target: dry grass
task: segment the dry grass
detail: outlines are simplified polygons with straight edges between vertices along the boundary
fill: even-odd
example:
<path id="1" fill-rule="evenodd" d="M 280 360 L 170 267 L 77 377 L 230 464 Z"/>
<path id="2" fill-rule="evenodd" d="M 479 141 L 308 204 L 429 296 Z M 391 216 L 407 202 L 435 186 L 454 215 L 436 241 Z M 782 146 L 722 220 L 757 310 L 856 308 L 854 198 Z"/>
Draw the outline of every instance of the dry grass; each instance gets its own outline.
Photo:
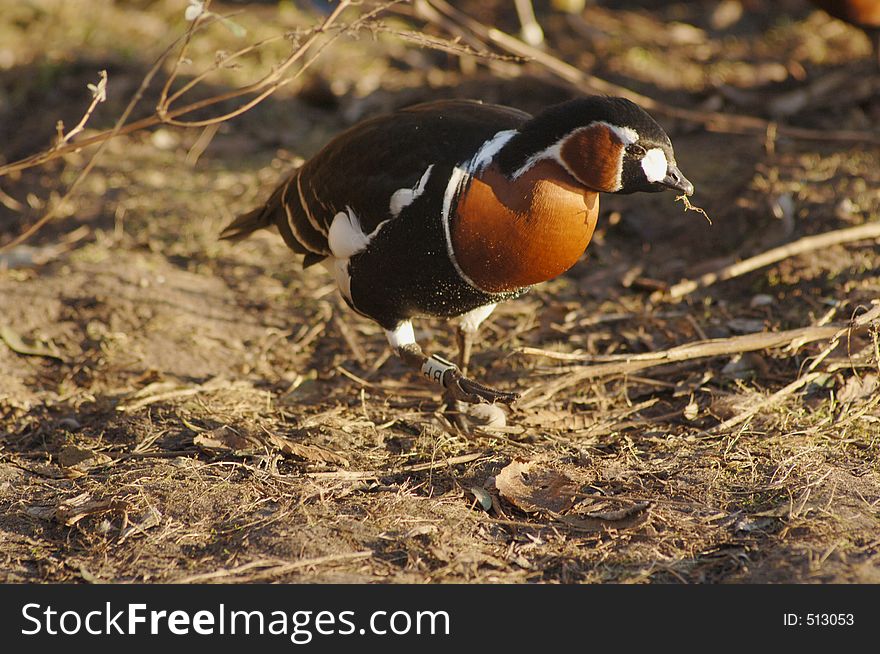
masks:
<path id="1" fill-rule="evenodd" d="M 876 148 L 845 143 L 717 134 L 667 118 L 681 168 L 698 187 L 694 200 L 712 216 L 713 225 L 680 210 L 671 196 L 604 197 L 599 230 L 584 261 L 566 275 L 499 309 L 485 325 L 473 362 L 478 377 L 504 388 L 530 390 L 503 428 L 484 428 L 469 440 L 450 427 L 435 392 L 391 356 L 380 328 L 345 309 L 322 270 L 302 271 L 276 235 L 263 233 L 234 247 L 215 238 L 232 216 L 258 202 L 279 177 L 342 128 L 365 115 L 431 97 L 479 97 L 535 110 L 572 92 L 533 77 L 507 78 L 515 64 L 493 59 L 492 73 L 384 33 L 341 41 L 317 61 L 312 75 L 213 133 L 159 128 L 116 138 L 62 215 L 17 252 L 34 263 L 0 271 L 0 324 L 21 340 L 0 346 L 0 573 L 3 581 L 265 582 L 270 581 L 497 582 L 878 582 L 880 371 L 877 325 L 848 329 L 880 294 L 880 259 L 872 226 L 880 219 L 880 159 Z M 870 66 L 858 34 L 791 0 L 740 21 L 733 32 L 714 29 L 702 3 L 676 4 L 649 12 L 628 1 L 618 9 L 594 8 L 584 21 L 547 12 L 540 19 L 561 59 L 673 106 L 719 108 L 728 113 L 760 113 L 732 88 L 766 98 L 849 68 L 857 76 Z M 108 69 L 108 101 L 96 110 L 89 129 L 109 128 L 157 55 L 168 27 L 181 28 L 184 3 L 89 3 L 96 11 L 76 11 L 77 1 L 9 4 L 16 17 L 0 26 L 0 134 L 7 162 L 47 146 L 59 117 L 73 127 L 90 101 L 86 86 Z M 3 244 L 37 218 L 87 163 L 89 149 L 0 180 Z M 566 477 L 574 505 L 561 511 L 526 510 L 494 481 L 515 460 L 532 461 L 533 470 Z M 862 131 L 880 116 L 877 96 L 827 107 L 817 100 L 786 120 L 793 128 Z M 313 19 L 285 5 L 280 15 L 266 5 L 235 17 L 254 40 L 270 36 L 272 20 L 289 29 L 304 28 Z M 235 35 L 219 26 L 193 42 L 194 61 L 236 47 Z M 451 354 L 454 339 L 445 323 L 421 320 L 419 338 L 430 349 Z M 247 60 L 211 81 L 210 92 L 247 81 L 264 61 Z M 518 25 L 496 3 L 462 3 L 463 7 L 513 33 Z M 784 246 L 849 228 L 864 237 L 793 252 Z M 698 358 L 679 355 L 701 341 L 725 345 Z M 790 347 L 784 331 L 824 337 Z M 713 279 L 676 297 L 676 283 Z"/>

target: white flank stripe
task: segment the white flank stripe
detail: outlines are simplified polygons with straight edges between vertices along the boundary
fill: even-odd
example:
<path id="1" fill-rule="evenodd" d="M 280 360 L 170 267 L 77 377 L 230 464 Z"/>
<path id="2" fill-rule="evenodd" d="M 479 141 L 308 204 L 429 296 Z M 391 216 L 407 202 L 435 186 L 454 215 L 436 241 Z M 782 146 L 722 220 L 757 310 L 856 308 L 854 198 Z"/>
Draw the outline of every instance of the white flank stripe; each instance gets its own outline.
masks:
<path id="1" fill-rule="evenodd" d="M 281 203 L 284 209 L 289 227 L 295 239 L 306 249 L 316 254 L 326 254 L 326 253 L 311 247 L 299 232 L 293 215 L 286 197 L 289 189 L 290 182 L 289 180 L 282 193 L 281 199 Z"/>
<path id="2" fill-rule="evenodd" d="M 340 259 L 329 257 L 321 262 L 329 273 L 334 277 L 338 288 L 341 294 L 349 303 L 353 303 L 351 295 L 351 280 L 349 270 L 349 258 Z"/>
<path id="3" fill-rule="evenodd" d="M 328 243 L 333 256 L 332 261 L 326 261 L 325 265 L 334 276 L 341 293 L 352 304 L 351 281 L 349 269 L 350 258 L 363 251 L 389 220 L 381 222 L 369 235 L 364 233 L 357 216 L 350 207 L 346 205 L 346 211 L 339 212 L 335 215 L 328 233 Z"/>
<path id="4" fill-rule="evenodd" d="M 375 236 L 388 221 L 381 222 L 370 235 L 366 235 L 361 227 L 359 219 L 350 206 L 346 206 L 346 210 L 336 213 L 327 236 L 330 249 L 334 257 L 347 259 L 364 250 Z"/>
<path id="5" fill-rule="evenodd" d="M 297 189 L 300 202 L 305 212 L 309 222 L 314 229 L 325 236 L 327 236 L 327 229 L 317 221 L 312 214 L 303 192 L 301 184 L 300 176 L 298 173 L 296 177 L 297 183 Z"/>
<path id="6" fill-rule="evenodd" d="M 397 217 L 403 209 L 413 203 L 424 191 L 434 164 L 431 164 L 425 171 L 417 184 L 414 188 L 401 188 L 393 193 L 390 200 L 390 211 L 393 217 Z"/>
<path id="7" fill-rule="evenodd" d="M 346 211 L 340 211 L 335 215 L 328 232 L 328 244 L 334 257 L 341 259 L 348 259 L 354 254 L 364 249 L 369 244 L 361 227 L 357 216 L 351 211 L 350 207 L 346 207 Z"/>

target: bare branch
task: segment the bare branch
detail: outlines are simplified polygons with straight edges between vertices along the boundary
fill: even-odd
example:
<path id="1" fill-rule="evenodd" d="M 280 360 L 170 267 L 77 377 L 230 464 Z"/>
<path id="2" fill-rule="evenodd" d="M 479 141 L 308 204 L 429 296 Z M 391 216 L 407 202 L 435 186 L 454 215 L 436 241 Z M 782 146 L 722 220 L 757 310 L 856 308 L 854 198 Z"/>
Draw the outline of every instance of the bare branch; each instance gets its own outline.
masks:
<path id="1" fill-rule="evenodd" d="M 214 66 L 201 73 L 174 94 L 170 91 L 194 34 L 212 23 L 229 19 L 209 11 L 210 0 L 191 3 L 186 15 L 192 17 L 192 22 L 185 33 L 174 41 L 159 57 L 149 71 L 124 111 L 112 129 L 73 143 L 72 138 L 82 131 L 97 104 L 106 98 L 106 72 L 97 85 L 91 85 L 94 100 L 80 123 L 66 135 L 59 126 L 59 138 L 52 148 L 27 158 L 0 167 L 0 176 L 42 164 L 98 142 L 99 147 L 58 202 L 22 234 L 0 248 L 2 253 L 24 242 L 54 218 L 96 164 L 108 140 L 118 136 L 163 123 L 183 127 L 205 127 L 226 121 L 251 109 L 271 95 L 282 86 L 297 78 L 319 57 L 323 50 L 341 36 L 356 32 L 370 24 L 378 14 L 402 0 L 392 0 L 364 13 L 347 25 L 335 26 L 342 13 L 354 4 L 354 0 L 341 0 L 335 8 L 320 24 L 309 31 L 309 36 L 295 47 L 290 55 L 261 79 L 251 84 L 176 108 L 171 105 L 202 81 L 212 72 L 235 59 L 287 35 L 283 35 L 250 45 L 215 62 Z M 179 45 L 180 46 L 171 72 L 163 85 L 155 114 L 126 125 L 131 113 L 162 66 Z M 184 121 L 177 118 L 204 108 L 245 96 L 253 96 L 234 110 L 203 120 Z M 301 61 L 322 35 L 330 33 L 332 27 L 333 33 L 327 41 L 318 45 L 316 51 L 302 62 L 296 73 L 290 76 L 285 73 L 296 63 Z"/>
<path id="2" fill-rule="evenodd" d="M 530 45 L 515 37 L 496 28 L 487 26 L 457 9 L 444 0 L 417 0 L 416 7 L 417 15 L 441 28 L 449 29 L 449 22 L 455 24 L 456 31 L 465 30 L 484 42 L 493 44 L 510 53 L 530 60 L 551 74 L 581 91 L 622 96 L 629 99 L 650 111 L 687 121 L 704 125 L 709 131 L 765 135 L 772 126 L 778 134 L 796 138 L 826 141 L 844 141 L 880 144 L 880 134 L 869 131 L 847 130 L 820 130 L 801 128 L 779 124 L 754 116 L 695 110 L 670 105 L 582 71 L 546 51 Z M 444 21 L 437 21 L 435 17 L 438 12 L 443 16 Z"/>
<path id="3" fill-rule="evenodd" d="M 728 280 L 795 256 L 841 244 L 863 240 L 880 238 L 880 222 L 871 222 L 862 225 L 805 237 L 798 240 L 769 250 L 744 260 L 724 266 L 714 271 L 705 274 L 696 279 L 682 281 L 670 288 L 666 294 L 659 293 L 657 299 L 667 298 L 671 300 L 680 299 L 699 289 L 703 289 L 720 281 Z"/>
<path id="4" fill-rule="evenodd" d="M 817 359 L 813 361 L 808 370 L 812 371 L 836 347 L 842 337 L 849 335 L 851 329 L 859 329 L 880 324 L 880 300 L 872 309 L 848 324 L 811 326 L 775 333 L 758 333 L 724 339 L 714 339 L 686 344 L 662 351 L 642 354 L 597 357 L 579 356 L 580 361 L 604 361 L 598 364 L 574 369 L 564 369 L 564 377 L 538 386 L 535 390 L 539 392 L 534 397 L 530 392 L 528 401 L 518 403 L 524 409 L 544 403 L 561 390 L 590 379 L 629 374 L 652 367 L 701 358 L 707 358 L 785 346 L 793 354 L 802 346 L 808 343 L 828 339 L 829 343 Z M 557 353 L 529 348 L 520 351 L 527 354 L 560 358 Z M 567 356 L 568 361 L 575 357 Z"/>

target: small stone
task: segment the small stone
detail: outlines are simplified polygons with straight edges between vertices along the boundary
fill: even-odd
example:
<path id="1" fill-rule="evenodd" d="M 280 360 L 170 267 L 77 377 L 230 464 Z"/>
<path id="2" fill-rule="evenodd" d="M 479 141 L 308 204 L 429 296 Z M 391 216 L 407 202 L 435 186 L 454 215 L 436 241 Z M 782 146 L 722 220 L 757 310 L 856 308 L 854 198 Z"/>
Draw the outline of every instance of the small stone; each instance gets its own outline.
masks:
<path id="1" fill-rule="evenodd" d="M 494 404 L 478 404 L 469 409 L 468 415 L 477 425 L 489 427 L 503 427 L 507 425 L 505 412 L 500 405 Z"/>
<path id="2" fill-rule="evenodd" d="M 150 139 L 154 147 L 158 149 L 167 151 L 176 148 L 180 142 L 179 136 L 167 129 L 161 128 L 154 131 L 151 136 Z"/>
<path id="3" fill-rule="evenodd" d="M 69 431 L 75 431 L 80 429 L 81 427 L 80 423 L 74 418 L 70 417 L 66 417 L 57 421 L 57 427 L 65 429 Z"/>
<path id="4" fill-rule="evenodd" d="M 747 334 L 760 332 L 764 330 L 764 322 L 762 319 L 740 318 L 735 318 L 727 321 L 727 326 L 733 333 Z"/>
<path id="5" fill-rule="evenodd" d="M 692 421 L 696 420 L 699 415 L 699 406 L 692 396 L 688 404 L 685 408 L 683 412 L 684 417 L 688 420 Z"/>
<path id="6" fill-rule="evenodd" d="M 767 294 L 757 294 L 751 298 L 750 303 L 750 308 L 756 308 L 771 305 L 775 303 L 775 299 L 771 296 Z"/>

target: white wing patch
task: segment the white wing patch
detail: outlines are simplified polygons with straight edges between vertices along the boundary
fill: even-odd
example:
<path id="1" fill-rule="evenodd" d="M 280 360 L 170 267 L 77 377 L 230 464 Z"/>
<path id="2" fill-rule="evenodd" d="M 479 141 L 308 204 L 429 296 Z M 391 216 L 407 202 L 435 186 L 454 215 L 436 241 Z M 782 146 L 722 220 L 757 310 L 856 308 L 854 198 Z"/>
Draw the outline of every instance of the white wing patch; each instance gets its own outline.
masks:
<path id="1" fill-rule="evenodd" d="M 393 193 L 390 200 L 390 211 L 392 216 L 396 218 L 404 208 L 413 203 L 424 191 L 432 170 L 435 164 L 431 164 L 425 171 L 417 184 L 414 188 L 401 188 Z"/>
<path id="2" fill-rule="evenodd" d="M 360 221 L 350 206 L 346 206 L 346 210 L 338 212 L 334 217 L 328 233 L 328 242 L 331 252 L 335 258 L 347 259 L 364 250 L 388 221 L 382 221 L 370 235 L 365 234 L 361 226 Z"/>
<path id="3" fill-rule="evenodd" d="M 363 251 L 389 220 L 383 221 L 369 234 L 365 234 L 361 226 L 360 221 L 350 206 L 346 206 L 346 210 L 338 212 L 334 217 L 328 233 L 328 243 L 333 256 L 332 260 L 325 260 L 325 265 L 334 276 L 341 293 L 352 304 L 349 263 L 351 257 Z"/>
<path id="4" fill-rule="evenodd" d="M 646 177 L 649 182 L 656 182 L 660 181 L 666 177 L 668 167 L 668 163 L 665 154 L 661 148 L 651 148 L 644 156 L 641 164 Z"/>

